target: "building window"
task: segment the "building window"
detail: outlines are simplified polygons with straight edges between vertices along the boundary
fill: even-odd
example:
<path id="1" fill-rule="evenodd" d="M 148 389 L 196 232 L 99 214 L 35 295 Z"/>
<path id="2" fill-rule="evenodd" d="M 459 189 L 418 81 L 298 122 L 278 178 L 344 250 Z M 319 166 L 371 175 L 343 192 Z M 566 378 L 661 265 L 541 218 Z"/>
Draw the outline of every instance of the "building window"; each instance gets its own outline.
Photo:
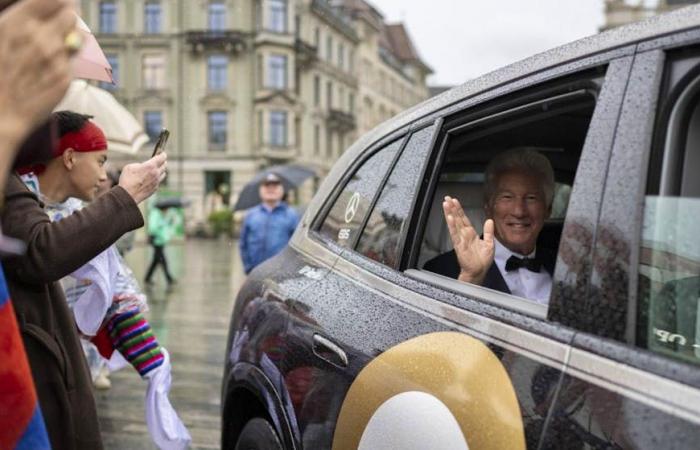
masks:
<path id="1" fill-rule="evenodd" d="M 285 55 L 273 54 L 268 57 L 268 68 L 267 87 L 269 88 L 281 90 L 287 88 L 287 58 Z"/>
<path id="2" fill-rule="evenodd" d="M 109 53 L 105 55 L 107 60 L 112 68 L 112 76 L 114 83 L 107 82 L 101 81 L 98 84 L 99 87 L 108 90 L 114 90 L 118 88 L 119 80 L 119 60 L 117 54 Z"/>
<path id="3" fill-rule="evenodd" d="M 318 56 L 320 53 L 320 47 L 321 41 L 320 34 L 320 30 L 317 26 L 314 31 L 314 44 L 316 48 L 316 52 Z"/>
<path id="4" fill-rule="evenodd" d="M 328 158 L 332 157 L 332 149 L 333 145 L 332 141 L 333 137 L 332 132 L 328 127 L 326 130 L 326 155 Z"/>
<path id="5" fill-rule="evenodd" d="M 213 0 L 209 2 L 208 11 L 208 26 L 209 30 L 218 31 L 225 30 L 226 26 L 226 6 L 222 0 Z"/>
<path id="6" fill-rule="evenodd" d="M 263 115 L 263 111 L 258 111 L 257 116 L 258 136 L 257 134 L 258 140 L 258 144 L 262 145 L 264 140 L 264 126 Z"/>
<path id="7" fill-rule="evenodd" d="M 314 155 L 319 155 L 320 153 L 320 126 L 315 124 L 314 129 Z"/>
<path id="8" fill-rule="evenodd" d="M 146 89 L 163 89 L 165 86 L 165 56 L 158 54 L 148 54 L 143 56 L 142 63 L 142 75 L 143 87 Z"/>
<path id="9" fill-rule="evenodd" d="M 270 8 L 269 25 L 269 29 L 274 32 L 283 33 L 287 31 L 287 0 L 268 0 Z"/>
<path id="10" fill-rule="evenodd" d="M 208 122 L 209 148 L 212 150 L 217 150 L 221 151 L 225 150 L 227 141 L 227 112 L 223 111 L 210 111 L 208 114 Z"/>
<path id="11" fill-rule="evenodd" d="M 207 76 L 208 84 L 208 89 L 211 91 L 218 91 L 225 90 L 227 85 L 227 74 L 228 58 L 223 55 L 210 55 L 208 58 L 208 72 Z"/>
<path id="12" fill-rule="evenodd" d="M 326 86 L 326 90 L 327 108 L 329 110 L 333 108 L 333 86 L 331 81 L 328 81 Z"/>
<path id="13" fill-rule="evenodd" d="M 315 77 L 314 75 L 314 88 L 313 86 L 314 92 L 314 104 L 315 106 L 319 106 L 321 101 L 320 97 L 321 95 L 321 82 L 320 78 L 317 74 Z"/>
<path id="14" fill-rule="evenodd" d="M 326 39 L 326 59 L 328 62 L 332 62 L 333 50 L 333 45 L 332 36 L 328 35 Z"/>
<path id="15" fill-rule="evenodd" d="M 348 102 L 349 100 L 349 112 L 353 114 L 354 114 L 355 110 L 355 97 L 353 93 L 349 93 Z"/>
<path id="16" fill-rule="evenodd" d="M 144 8 L 144 30 L 146 34 L 156 34 L 161 32 L 161 6 L 160 1 L 150 0 L 145 3 Z"/>
<path id="17" fill-rule="evenodd" d="M 270 111 L 270 146 L 283 147 L 287 145 L 287 112 L 283 111 Z"/>
<path id="18" fill-rule="evenodd" d="M 107 34 L 116 33 L 117 25 L 117 7 L 115 1 L 101 1 L 100 4 L 99 15 L 100 13 L 100 32 Z"/>
<path id="19" fill-rule="evenodd" d="M 345 48 L 344 46 L 341 42 L 338 46 L 338 67 L 342 69 L 344 69 L 345 59 Z"/>
<path id="20" fill-rule="evenodd" d="M 144 111 L 144 126 L 146 134 L 149 136 L 151 142 L 155 142 L 158 138 L 161 131 L 163 127 L 162 112 L 160 111 Z"/>

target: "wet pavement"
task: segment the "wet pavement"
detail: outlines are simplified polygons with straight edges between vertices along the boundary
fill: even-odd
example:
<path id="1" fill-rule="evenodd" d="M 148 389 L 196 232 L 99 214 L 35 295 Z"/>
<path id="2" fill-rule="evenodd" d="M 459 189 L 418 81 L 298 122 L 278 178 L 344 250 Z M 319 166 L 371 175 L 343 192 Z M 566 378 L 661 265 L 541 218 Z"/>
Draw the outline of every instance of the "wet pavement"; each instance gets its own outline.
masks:
<path id="1" fill-rule="evenodd" d="M 162 272 L 157 271 L 154 286 L 148 290 L 150 311 L 147 316 L 159 341 L 170 352 L 173 380 L 169 399 L 192 434 L 192 449 L 218 449 L 220 442 L 220 388 L 229 319 L 235 295 L 244 277 L 235 241 L 209 240 L 189 240 L 184 243 L 171 245 L 165 251 L 177 282 L 172 290 L 167 290 Z M 155 449 L 147 431 L 144 415 L 144 396 L 147 385 L 130 366 L 110 375 L 112 386 L 109 390 L 95 392 L 105 448 L 109 450 L 128 450 Z M 146 245 L 137 245 L 127 256 L 127 261 L 141 282 L 150 259 L 151 251 Z"/>

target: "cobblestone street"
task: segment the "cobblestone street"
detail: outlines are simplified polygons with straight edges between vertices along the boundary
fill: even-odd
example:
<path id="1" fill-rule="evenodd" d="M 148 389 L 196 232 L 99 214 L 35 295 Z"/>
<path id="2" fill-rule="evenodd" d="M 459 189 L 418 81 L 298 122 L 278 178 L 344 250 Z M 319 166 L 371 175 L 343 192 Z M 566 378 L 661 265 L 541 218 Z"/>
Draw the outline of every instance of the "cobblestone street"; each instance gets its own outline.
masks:
<path id="1" fill-rule="evenodd" d="M 157 272 L 154 286 L 148 290 L 150 311 L 147 316 L 160 343 L 170 352 L 173 378 L 170 399 L 192 436 L 192 449 L 219 449 L 220 431 L 220 388 L 229 319 L 235 294 L 243 278 L 236 241 L 190 240 L 184 243 L 171 245 L 167 250 L 168 260 L 177 283 L 171 291 L 166 290 L 165 280 L 161 272 Z M 132 368 L 127 367 L 110 375 L 113 387 L 105 391 L 95 391 L 105 447 L 109 450 L 129 450 L 154 449 L 147 430 L 144 413 L 144 396 L 147 384 Z M 151 250 L 147 245 L 141 245 L 134 248 L 126 257 L 140 282 L 150 261 Z"/>

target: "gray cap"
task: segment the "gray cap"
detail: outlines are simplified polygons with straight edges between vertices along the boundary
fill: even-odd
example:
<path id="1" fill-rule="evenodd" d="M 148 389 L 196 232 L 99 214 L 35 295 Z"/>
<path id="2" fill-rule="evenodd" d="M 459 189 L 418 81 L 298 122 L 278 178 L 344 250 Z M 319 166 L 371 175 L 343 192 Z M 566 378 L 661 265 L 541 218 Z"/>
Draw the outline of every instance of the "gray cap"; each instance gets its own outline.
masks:
<path id="1" fill-rule="evenodd" d="M 280 184 L 282 181 L 279 176 L 273 173 L 268 173 L 263 179 L 260 184 L 264 185 L 265 184 Z"/>

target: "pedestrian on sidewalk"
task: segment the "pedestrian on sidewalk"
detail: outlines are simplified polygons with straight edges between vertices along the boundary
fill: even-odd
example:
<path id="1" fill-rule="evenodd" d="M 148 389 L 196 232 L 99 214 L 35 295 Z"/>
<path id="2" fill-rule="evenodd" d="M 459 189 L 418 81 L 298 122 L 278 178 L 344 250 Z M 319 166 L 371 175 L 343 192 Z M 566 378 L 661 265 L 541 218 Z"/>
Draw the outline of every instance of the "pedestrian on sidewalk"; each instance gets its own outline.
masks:
<path id="1" fill-rule="evenodd" d="M 285 193 L 281 179 L 275 173 L 268 173 L 260 183 L 259 194 L 262 202 L 248 211 L 244 219 L 239 242 L 240 252 L 246 274 L 253 270 L 256 266 L 280 252 L 286 246 L 294 231 L 299 221 L 299 214 L 284 201 Z"/>
<path id="2" fill-rule="evenodd" d="M 165 252 L 166 246 L 171 239 L 175 232 L 175 227 L 177 223 L 177 218 L 172 208 L 156 205 L 150 209 L 148 220 L 148 230 L 149 242 L 153 250 L 152 260 L 145 277 L 145 283 L 149 285 L 153 284 L 152 277 L 157 267 L 161 266 L 164 272 L 169 287 L 173 285 L 175 281 L 169 270 Z"/>

